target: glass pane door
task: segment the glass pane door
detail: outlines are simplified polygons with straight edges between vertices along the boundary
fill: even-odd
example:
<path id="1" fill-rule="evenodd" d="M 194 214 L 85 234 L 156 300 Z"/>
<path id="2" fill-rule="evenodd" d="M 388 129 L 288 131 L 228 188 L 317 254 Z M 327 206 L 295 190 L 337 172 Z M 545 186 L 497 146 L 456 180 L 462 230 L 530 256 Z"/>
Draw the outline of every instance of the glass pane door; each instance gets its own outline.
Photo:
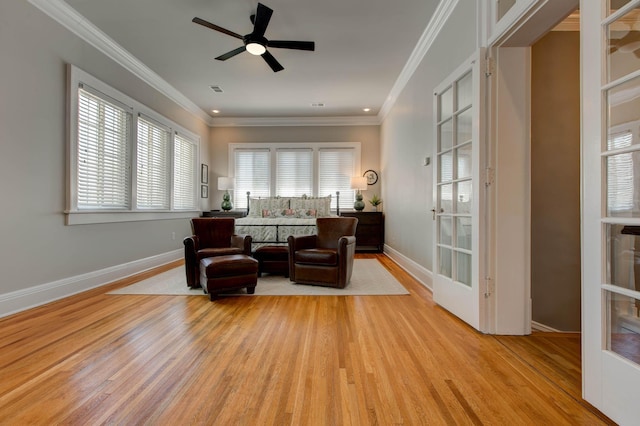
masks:
<path id="1" fill-rule="evenodd" d="M 583 393 L 586 400 L 619 424 L 637 424 L 640 417 L 637 391 L 640 380 L 640 318 L 637 311 L 640 306 L 640 34 L 640 0 L 581 1 L 581 44 L 590 48 L 582 48 L 582 186 L 583 190 L 582 213 L 583 345 Z"/>
<path id="2" fill-rule="evenodd" d="M 637 313 L 640 302 L 640 142 L 640 58 L 640 5 L 634 6 L 628 2 L 610 2 L 609 16 L 604 25 L 607 41 L 606 59 L 607 64 L 606 83 L 604 87 L 607 122 L 607 139 L 602 145 L 602 155 L 606 177 L 605 191 L 606 215 L 603 219 L 606 236 L 606 278 L 603 294 L 605 306 L 605 329 L 606 349 L 640 365 L 640 318 Z"/>
<path id="3" fill-rule="evenodd" d="M 444 91 L 437 96 L 439 122 L 437 123 L 438 143 L 437 159 L 438 163 L 438 196 L 437 200 L 438 246 L 439 259 L 437 273 L 467 286 L 471 286 L 471 241 L 472 237 L 471 206 L 473 196 L 472 167 L 472 135 L 471 131 L 473 109 L 472 102 L 472 87 L 471 71 L 469 71 Z"/>
<path id="4" fill-rule="evenodd" d="M 457 70 L 436 89 L 434 108 L 436 113 L 435 132 L 435 155 L 434 222 L 435 226 L 434 269 L 434 301 L 476 328 L 480 329 L 480 300 L 478 286 L 478 234 L 479 214 L 478 185 L 480 165 L 479 148 L 479 122 L 480 80 L 477 72 L 479 59 L 470 59 Z"/>

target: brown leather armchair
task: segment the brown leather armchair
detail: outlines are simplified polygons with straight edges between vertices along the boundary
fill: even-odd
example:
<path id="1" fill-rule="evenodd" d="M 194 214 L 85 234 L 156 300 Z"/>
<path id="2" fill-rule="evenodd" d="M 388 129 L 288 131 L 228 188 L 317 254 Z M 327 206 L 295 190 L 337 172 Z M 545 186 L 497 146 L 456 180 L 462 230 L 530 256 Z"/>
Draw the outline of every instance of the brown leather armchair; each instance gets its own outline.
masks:
<path id="1" fill-rule="evenodd" d="M 329 217 L 316 219 L 317 234 L 304 236 L 288 236 L 289 254 L 289 262 L 290 280 L 298 283 L 343 288 L 349 283 L 352 273 L 356 242 L 355 234 L 358 219 L 353 217 Z"/>
<path id="2" fill-rule="evenodd" d="M 235 235 L 235 218 L 192 218 L 191 223 L 193 235 L 184 239 L 183 241 L 185 248 L 185 265 L 187 284 L 190 288 L 200 288 L 200 260 L 204 258 L 226 255 L 239 254 L 251 255 L 251 251 L 252 237 L 248 235 Z"/>

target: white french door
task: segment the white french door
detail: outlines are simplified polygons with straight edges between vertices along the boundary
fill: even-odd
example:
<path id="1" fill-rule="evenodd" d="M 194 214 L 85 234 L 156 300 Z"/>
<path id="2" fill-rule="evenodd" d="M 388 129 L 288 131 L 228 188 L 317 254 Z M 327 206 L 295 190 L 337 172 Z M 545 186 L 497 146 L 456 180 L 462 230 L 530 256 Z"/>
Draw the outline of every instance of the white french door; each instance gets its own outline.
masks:
<path id="1" fill-rule="evenodd" d="M 582 132 L 583 165 L 582 176 L 583 206 L 582 210 L 583 282 L 583 397 L 621 425 L 639 424 L 640 420 L 640 405 L 637 400 L 640 381 L 640 264 L 640 55 L 638 43 L 640 39 L 640 0 L 582 0 L 581 4 Z"/>
<path id="2" fill-rule="evenodd" d="M 480 172 L 483 159 L 480 128 L 482 90 L 481 65 L 482 56 L 479 52 L 463 64 L 435 89 L 434 109 L 436 119 L 435 128 L 434 207 L 433 212 L 434 226 L 433 293 L 435 302 L 477 329 L 483 331 L 483 299 L 480 288 L 480 220 L 481 211 Z"/>

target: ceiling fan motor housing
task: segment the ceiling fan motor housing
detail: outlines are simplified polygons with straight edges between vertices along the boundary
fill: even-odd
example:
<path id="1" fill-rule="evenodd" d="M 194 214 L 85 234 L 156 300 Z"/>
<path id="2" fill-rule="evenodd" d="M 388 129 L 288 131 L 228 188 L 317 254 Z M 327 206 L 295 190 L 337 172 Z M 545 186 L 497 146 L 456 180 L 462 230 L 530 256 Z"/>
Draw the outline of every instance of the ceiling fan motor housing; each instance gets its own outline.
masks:
<path id="1" fill-rule="evenodd" d="M 252 33 L 244 36 L 243 40 L 248 52 L 255 55 L 253 48 L 249 45 L 257 44 L 263 47 L 257 50 L 259 56 L 264 53 L 268 44 L 268 40 L 262 36 L 257 36 Z"/>

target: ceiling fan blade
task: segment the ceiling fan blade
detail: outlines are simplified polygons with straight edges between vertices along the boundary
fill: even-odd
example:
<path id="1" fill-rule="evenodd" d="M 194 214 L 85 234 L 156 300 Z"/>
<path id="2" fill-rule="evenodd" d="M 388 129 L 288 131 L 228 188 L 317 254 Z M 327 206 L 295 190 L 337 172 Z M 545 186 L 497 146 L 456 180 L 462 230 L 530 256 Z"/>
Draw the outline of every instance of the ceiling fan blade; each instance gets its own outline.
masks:
<path id="1" fill-rule="evenodd" d="M 226 53 L 215 58 L 217 60 L 224 61 L 241 53 L 245 51 L 247 47 L 243 45 L 243 46 Z"/>
<path id="2" fill-rule="evenodd" d="M 209 22 L 197 17 L 194 17 L 192 21 L 193 22 L 214 30 L 231 36 L 237 38 L 241 40 L 243 40 L 243 36 Z"/>
<path id="3" fill-rule="evenodd" d="M 262 56 L 264 59 L 274 72 L 277 72 L 283 70 L 284 68 L 267 50 Z"/>
<path id="4" fill-rule="evenodd" d="M 281 48 L 302 50 L 313 51 L 315 50 L 315 43 L 308 41 L 297 41 L 275 40 L 271 40 L 267 42 L 268 47 Z"/>
<path id="5" fill-rule="evenodd" d="M 257 12 L 254 21 L 254 30 L 252 34 L 259 37 L 263 37 L 270 20 L 273 13 L 273 10 L 266 6 L 261 3 L 258 3 Z"/>

